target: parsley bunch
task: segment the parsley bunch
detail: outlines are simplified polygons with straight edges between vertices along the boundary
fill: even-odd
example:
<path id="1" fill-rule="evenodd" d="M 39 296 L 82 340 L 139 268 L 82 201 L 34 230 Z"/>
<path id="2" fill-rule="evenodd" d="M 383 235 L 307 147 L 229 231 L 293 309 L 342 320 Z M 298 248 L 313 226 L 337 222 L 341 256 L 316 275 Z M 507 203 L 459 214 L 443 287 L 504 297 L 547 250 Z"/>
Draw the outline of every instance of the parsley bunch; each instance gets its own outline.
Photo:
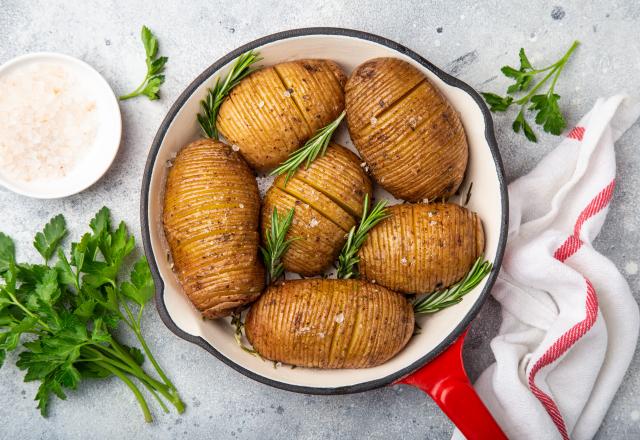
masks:
<path id="1" fill-rule="evenodd" d="M 66 400 L 65 389 L 75 390 L 83 378 L 102 379 L 113 376 L 119 378 L 131 389 L 139 403 L 146 421 L 152 420 L 148 405 L 135 380 L 155 398 L 164 411 L 168 412 L 164 399 L 182 413 L 184 405 L 176 389 L 156 361 L 142 335 L 141 324 L 143 307 L 154 295 L 154 285 L 146 259 L 142 257 L 133 265 L 128 281 L 120 281 L 119 276 L 126 257 L 135 249 L 134 237 L 130 236 L 122 221 L 116 229 L 112 228 L 109 209 L 103 207 L 90 222 L 91 231 L 84 234 L 79 242 L 72 243 L 70 253 L 66 254 L 59 245 L 67 234 L 64 216 L 55 216 L 35 237 L 34 246 L 44 259 L 44 264 L 16 263 L 14 243 L 10 237 L 0 232 L 0 366 L 5 359 L 6 353 L 22 346 L 23 350 L 18 357 L 17 366 L 26 372 L 24 381 L 39 381 L 40 385 L 35 398 L 42 415 L 46 415 L 51 394 Z M 115 335 L 115 331 L 121 321 L 132 331 L 142 346 L 143 351 L 120 343 Z M 142 368 L 145 356 L 150 360 L 160 379 L 155 379 Z M 58 257 L 54 266 L 49 263 L 54 255 Z"/>
<path id="2" fill-rule="evenodd" d="M 500 71 L 507 77 L 516 81 L 508 87 L 506 96 L 502 96 L 492 93 L 482 93 L 492 112 L 505 112 L 512 104 L 521 107 L 512 125 L 513 130 L 517 133 L 521 131 L 529 141 L 537 142 L 537 138 L 533 130 L 525 118 L 525 110 L 531 110 L 536 112 L 535 120 L 536 124 L 541 125 L 544 131 L 559 136 L 566 127 L 566 122 L 560 110 L 558 103 L 560 96 L 554 92 L 557 81 L 563 69 L 574 51 L 579 45 L 576 40 L 562 58 L 549 66 L 539 69 L 534 68 L 522 48 L 519 53 L 520 65 L 519 69 L 509 66 L 503 66 Z M 536 94 L 550 79 L 552 83 L 545 93 Z M 534 82 L 535 77 L 546 72 L 546 73 L 538 83 Z M 519 98 L 514 96 L 521 92 L 529 92 Z"/>
<path id="3" fill-rule="evenodd" d="M 151 100 L 155 100 L 159 99 L 159 91 L 160 87 L 164 82 L 165 76 L 161 74 L 164 70 L 168 58 L 164 56 L 157 57 L 158 47 L 158 41 L 149 28 L 143 25 L 141 33 L 141 38 L 145 50 L 147 71 L 144 81 L 133 92 L 119 97 L 120 100 L 125 100 L 142 95 L 146 96 Z"/>

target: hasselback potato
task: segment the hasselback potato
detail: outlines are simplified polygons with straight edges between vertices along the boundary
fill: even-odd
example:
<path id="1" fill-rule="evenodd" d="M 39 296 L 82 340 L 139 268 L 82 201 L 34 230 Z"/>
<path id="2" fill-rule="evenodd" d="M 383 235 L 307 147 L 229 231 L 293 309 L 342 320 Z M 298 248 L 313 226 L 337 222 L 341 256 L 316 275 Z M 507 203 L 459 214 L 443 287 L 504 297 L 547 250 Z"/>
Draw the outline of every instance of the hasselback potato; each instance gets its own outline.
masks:
<path id="1" fill-rule="evenodd" d="M 309 59 L 288 62 L 257 70 L 239 83 L 231 92 L 220 108 L 217 120 L 217 126 L 221 134 L 231 143 L 236 145 L 243 156 L 254 169 L 265 170 L 275 167 L 285 160 L 289 154 L 301 146 L 318 130 L 337 118 L 344 108 L 344 86 L 346 82 L 346 75 L 334 61 Z"/>
<path id="2" fill-rule="evenodd" d="M 309 279 L 303 280 L 287 281 L 281 285 L 270 287 L 250 309 L 245 322 L 246 336 L 259 354 L 268 359 L 298 366 L 324 368 L 364 368 L 379 365 L 390 359 L 404 347 L 412 335 L 414 327 L 413 308 L 403 296 L 383 287 L 358 280 Z"/>
<path id="3" fill-rule="evenodd" d="M 430 204 L 410 204 L 396 205 L 389 208 L 390 217 L 384 220 L 371 230 L 359 254 L 360 259 L 359 268 L 361 275 L 367 279 L 399 292 L 410 293 L 429 293 L 437 289 L 445 288 L 464 277 L 478 257 L 483 253 L 484 243 L 484 233 L 480 218 L 474 213 L 458 205 L 449 203 L 434 203 Z"/>
<path id="4" fill-rule="evenodd" d="M 414 202 L 434 199 L 455 193 L 463 179 L 468 159 L 468 146 L 464 130 L 458 114 L 438 90 L 429 81 L 423 73 L 408 63 L 394 58 L 376 58 L 368 61 L 357 67 L 350 77 L 345 88 L 348 127 L 352 140 L 363 158 L 367 162 L 376 181 L 396 197 Z"/>
<path id="5" fill-rule="evenodd" d="M 265 196 L 262 211 L 262 222 L 263 240 L 271 226 L 272 214 L 275 206 L 280 217 L 287 214 L 291 208 L 295 208 L 295 214 L 286 239 L 295 238 L 281 260 L 286 270 L 308 276 L 320 274 L 335 260 L 346 239 L 349 230 L 358 222 L 362 212 L 365 195 L 371 196 L 372 187 L 369 178 L 360 166 L 360 162 L 357 156 L 347 149 L 337 144 L 331 144 L 323 157 L 318 158 L 307 168 L 301 167 L 287 183 L 285 174 L 278 177 Z"/>
<path id="6" fill-rule="evenodd" d="M 229 315 L 237 307 L 255 300 L 264 286 L 264 269 L 258 257 L 259 234 L 258 229 L 260 202 L 256 180 L 251 170 L 244 160 L 227 145 L 213 140 L 199 140 L 184 147 L 178 154 L 168 174 L 164 199 L 163 223 L 166 236 L 174 263 L 174 269 L 186 295 L 205 317 L 212 318 Z"/>

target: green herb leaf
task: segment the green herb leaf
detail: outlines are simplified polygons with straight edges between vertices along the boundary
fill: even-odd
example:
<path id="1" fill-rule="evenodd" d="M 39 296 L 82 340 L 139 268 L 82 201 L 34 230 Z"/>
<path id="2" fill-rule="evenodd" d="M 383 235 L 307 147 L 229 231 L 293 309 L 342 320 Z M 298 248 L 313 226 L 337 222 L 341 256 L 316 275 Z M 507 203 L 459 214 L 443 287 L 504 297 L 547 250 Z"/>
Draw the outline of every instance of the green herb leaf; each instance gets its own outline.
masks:
<path id="1" fill-rule="evenodd" d="M 241 80 L 256 70 L 254 65 L 262 60 L 258 52 L 252 50 L 243 54 L 236 59 L 225 79 L 221 82 L 219 76 L 216 80 L 214 87 L 209 89 L 207 97 L 200 102 L 201 112 L 197 115 L 197 119 L 205 136 L 209 138 L 215 139 L 219 138 L 217 127 L 217 118 L 220 107 L 225 99 L 233 88 L 240 83 Z"/>
<path id="2" fill-rule="evenodd" d="M 543 126 L 544 131 L 556 135 L 560 135 L 566 126 L 566 122 L 560 110 L 558 103 L 560 96 L 556 94 L 551 94 L 547 95 L 536 95 L 531 98 L 531 110 L 538 111 L 535 120 L 536 123 Z"/>
<path id="3" fill-rule="evenodd" d="M 34 242 L 34 246 L 47 262 L 50 259 L 61 241 L 67 234 L 65 218 L 61 215 L 57 215 L 50 220 L 45 226 L 43 231 L 36 234 Z"/>
<path id="4" fill-rule="evenodd" d="M 148 302 L 154 295 L 154 284 L 146 258 L 143 256 L 135 264 L 130 276 L 131 282 L 123 282 L 120 287 L 123 295 L 137 303 L 138 305 L 142 306 Z"/>
<path id="5" fill-rule="evenodd" d="M 503 112 L 507 110 L 513 102 L 513 98 L 510 96 L 503 97 L 493 93 L 488 93 L 482 92 L 481 94 L 489 105 L 492 112 Z"/>
<path id="6" fill-rule="evenodd" d="M 347 240 L 340 254 L 338 259 L 337 278 L 342 279 L 356 278 L 359 274 L 357 270 L 357 265 L 359 261 L 357 254 L 367 237 L 369 231 L 381 221 L 389 216 L 386 206 L 387 200 L 380 200 L 369 213 L 369 197 L 366 193 L 363 205 L 363 211 L 360 223 L 357 227 L 353 226 L 348 235 Z"/>
<path id="7" fill-rule="evenodd" d="M 343 111 L 334 121 L 316 132 L 314 136 L 305 143 L 302 147 L 290 154 L 288 158 L 279 166 L 270 173 L 272 175 L 278 175 L 286 173 L 285 186 L 290 179 L 295 173 L 300 166 L 304 163 L 307 169 L 318 156 L 322 157 L 325 153 L 331 138 L 345 116 L 347 112 Z"/>
<path id="8" fill-rule="evenodd" d="M 165 77 L 162 73 L 168 60 L 165 56 L 156 58 L 158 51 L 158 41 L 149 28 L 143 26 L 141 32 L 141 38 L 145 50 L 147 71 L 144 81 L 132 92 L 119 97 L 120 101 L 143 95 L 148 97 L 151 101 L 159 99 L 159 92 L 161 85 L 164 83 Z"/>
<path id="9" fill-rule="evenodd" d="M 519 133 L 522 128 L 526 137 L 526 138 L 532 142 L 537 142 L 537 139 L 532 129 L 525 119 L 524 116 L 524 109 L 521 109 L 517 116 L 512 125 L 514 132 Z"/>
<path id="10" fill-rule="evenodd" d="M 493 267 L 491 263 L 487 261 L 483 261 L 482 255 L 476 261 L 465 277 L 462 280 L 446 289 L 436 291 L 421 298 L 415 301 L 413 305 L 414 313 L 419 314 L 425 314 L 434 313 L 462 301 L 463 297 L 474 289 L 491 271 Z"/>
<path id="11" fill-rule="evenodd" d="M 267 284 L 278 279 L 284 273 L 284 267 L 281 261 L 282 257 L 289 247 L 291 243 L 299 238 L 295 237 L 289 239 L 285 239 L 292 223 L 295 212 L 295 208 L 291 208 L 286 216 L 281 219 L 278 215 L 277 208 L 274 207 L 271 220 L 271 226 L 264 238 L 265 242 L 265 247 L 260 248 L 267 271 L 268 280 Z"/>
<path id="12" fill-rule="evenodd" d="M 8 270 L 10 261 L 15 261 L 15 249 L 14 244 L 12 239 L 4 233 L 0 232 L 0 274 L 1 274 Z"/>
<path id="13" fill-rule="evenodd" d="M 560 96 L 554 92 L 556 84 L 560 75 L 572 54 L 580 43 L 576 40 L 562 58 L 550 66 L 539 69 L 534 68 L 522 47 L 519 52 L 520 68 L 516 69 L 509 66 L 502 67 L 501 72 L 507 77 L 515 81 L 507 89 L 508 96 L 504 97 L 491 93 L 481 93 L 492 112 L 505 112 L 512 104 L 521 107 L 512 125 L 514 132 L 518 133 L 522 131 L 526 138 L 532 142 L 537 142 L 537 138 L 532 129 L 525 119 L 525 109 L 536 111 L 535 122 L 543 127 L 545 132 L 555 135 L 560 135 L 566 127 L 566 122 L 560 110 L 558 102 Z M 546 92 L 542 93 L 537 92 L 550 81 L 550 85 Z M 515 98 L 510 95 L 528 91 L 524 96 Z M 538 82 L 534 84 L 535 78 L 543 76 Z"/>

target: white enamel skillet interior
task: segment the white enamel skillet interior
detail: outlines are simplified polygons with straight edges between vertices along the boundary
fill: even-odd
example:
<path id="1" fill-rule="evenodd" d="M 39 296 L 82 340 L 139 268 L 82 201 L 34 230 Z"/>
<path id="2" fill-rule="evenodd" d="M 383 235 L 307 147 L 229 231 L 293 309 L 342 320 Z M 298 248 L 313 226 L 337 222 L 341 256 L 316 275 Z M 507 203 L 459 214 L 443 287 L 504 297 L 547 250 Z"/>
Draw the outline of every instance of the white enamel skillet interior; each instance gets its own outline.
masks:
<path id="1" fill-rule="evenodd" d="M 182 338 L 199 345 L 227 364 L 251 378 L 276 387 L 293 391 L 318 394 L 337 394 L 363 391 L 391 383 L 424 365 L 453 343 L 468 326 L 479 310 L 496 278 L 506 242 L 508 206 L 506 186 L 500 157 L 494 136 L 491 116 L 479 95 L 469 86 L 445 73 L 414 52 L 390 40 L 358 31 L 335 28 L 309 28 L 282 32 L 259 39 L 239 48 L 217 61 L 196 78 L 179 97 L 162 123 L 151 148 L 143 176 L 141 200 L 141 221 L 144 246 L 156 284 L 156 305 L 162 319 L 169 329 Z M 418 317 L 417 322 L 422 329 L 399 354 L 384 364 L 373 368 L 353 370 L 323 370 L 282 366 L 275 369 L 272 362 L 261 360 L 241 350 L 236 343 L 228 320 L 205 321 L 184 295 L 167 259 L 168 249 L 162 228 L 162 199 L 167 171 L 167 162 L 185 145 L 201 135 L 196 118 L 200 102 L 219 75 L 225 75 L 236 57 L 251 49 L 258 50 L 263 58 L 261 65 L 271 65 L 286 61 L 307 58 L 323 58 L 335 60 L 349 75 L 356 66 L 369 59 L 379 57 L 394 57 L 402 59 L 419 68 L 446 97 L 460 114 L 466 132 L 470 151 L 468 168 L 461 189 L 462 199 L 473 182 L 471 197 L 467 207 L 480 215 L 484 226 L 486 242 L 485 257 L 494 263 L 494 271 L 458 304 L 433 315 Z M 353 149 L 346 129 L 342 128 L 336 138 L 338 142 Z M 383 191 L 377 191 L 377 197 L 390 197 Z"/>

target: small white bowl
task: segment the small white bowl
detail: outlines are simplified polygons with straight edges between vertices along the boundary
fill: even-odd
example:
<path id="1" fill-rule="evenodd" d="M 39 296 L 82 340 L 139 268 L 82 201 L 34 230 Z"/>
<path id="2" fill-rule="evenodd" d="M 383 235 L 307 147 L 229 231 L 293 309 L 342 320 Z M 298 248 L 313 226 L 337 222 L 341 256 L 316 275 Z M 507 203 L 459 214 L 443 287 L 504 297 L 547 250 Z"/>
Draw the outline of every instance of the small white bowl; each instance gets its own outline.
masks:
<path id="1" fill-rule="evenodd" d="M 36 180 L 29 182 L 18 180 L 9 175 L 0 168 L 0 184 L 13 192 L 34 198 L 47 199 L 66 197 L 82 191 L 90 186 L 103 176 L 115 159 L 121 140 L 122 127 L 121 114 L 117 99 L 107 81 L 93 68 L 83 61 L 67 55 L 56 53 L 43 52 L 22 55 L 0 65 L 0 77 L 16 69 L 20 69 L 32 63 L 46 62 L 62 65 L 69 69 L 75 74 L 86 89 L 92 91 L 92 97 L 96 103 L 98 124 L 95 140 L 90 148 L 67 175 L 61 178 Z"/>

